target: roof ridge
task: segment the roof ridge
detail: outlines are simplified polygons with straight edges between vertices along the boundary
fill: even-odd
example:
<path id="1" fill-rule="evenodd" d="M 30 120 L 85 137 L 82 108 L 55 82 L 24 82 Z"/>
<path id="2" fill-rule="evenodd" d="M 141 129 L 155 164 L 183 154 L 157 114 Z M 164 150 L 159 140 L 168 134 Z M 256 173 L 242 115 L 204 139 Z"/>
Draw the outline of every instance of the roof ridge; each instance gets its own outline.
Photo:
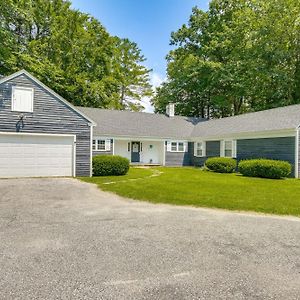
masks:
<path id="1" fill-rule="evenodd" d="M 84 108 L 91 109 L 95 109 L 105 111 L 111 111 L 123 113 L 128 113 L 141 114 L 155 116 L 162 116 L 167 117 L 171 119 L 175 117 L 176 118 L 183 118 L 198 119 L 202 119 L 199 117 L 192 117 L 180 115 L 176 115 L 173 117 L 169 117 L 165 114 L 161 113 L 157 113 L 143 112 L 139 111 L 123 110 L 114 109 L 104 108 L 91 107 L 81 106 L 77 106 L 75 107 L 86 109 Z"/>
<path id="2" fill-rule="evenodd" d="M 236 118 L 244 116 L 248 116 L 254 114 L 262 113 L 267 112 L 271 112 L 275 110 L 284 109 L 296 106 L 299 106 L 300 108 L 300 103 L 298 104 L 294 104 L 282 106 L 268 109 L 266 109 L 258 111 L 254 111 L 248 112 L 241 114 L 238 115 L 228 116 L 222 118 L 210 119 L 207 121 L 214 121 L 227 119 L 232 118 Z"/>

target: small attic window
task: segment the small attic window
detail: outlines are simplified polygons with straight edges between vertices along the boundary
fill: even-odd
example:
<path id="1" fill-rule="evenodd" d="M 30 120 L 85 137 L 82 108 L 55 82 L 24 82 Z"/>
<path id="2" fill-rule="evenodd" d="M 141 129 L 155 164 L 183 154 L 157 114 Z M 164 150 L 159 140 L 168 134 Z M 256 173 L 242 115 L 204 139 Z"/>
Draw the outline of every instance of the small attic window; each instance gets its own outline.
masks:
<path id="1" fill-rule="evenodd" d="M 34 89 L 32 88 L 15 86 L 13 87 L 12 88 L 12 111 L 25 112 L 33 112 L 33 107 Z"/>

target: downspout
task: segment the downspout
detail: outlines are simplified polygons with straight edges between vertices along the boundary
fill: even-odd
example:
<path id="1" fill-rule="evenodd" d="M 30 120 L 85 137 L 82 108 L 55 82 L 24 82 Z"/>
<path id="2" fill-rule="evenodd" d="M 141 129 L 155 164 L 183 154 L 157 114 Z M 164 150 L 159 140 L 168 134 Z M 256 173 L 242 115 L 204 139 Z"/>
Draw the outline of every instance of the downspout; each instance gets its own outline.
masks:
<path id="1" fill-rule="evenodd" d="M 93 155 L 93 129 L 94 125 L 90 124 L 89 127 L 90 125 L 90 177 L 92 177 L 93 173 L 92 161 Z"/>
<path id="2" fill-rule="evenodd" d="M 296 129 L 295 146 L 295 178 L 299 178 L 299 125 Z"/>

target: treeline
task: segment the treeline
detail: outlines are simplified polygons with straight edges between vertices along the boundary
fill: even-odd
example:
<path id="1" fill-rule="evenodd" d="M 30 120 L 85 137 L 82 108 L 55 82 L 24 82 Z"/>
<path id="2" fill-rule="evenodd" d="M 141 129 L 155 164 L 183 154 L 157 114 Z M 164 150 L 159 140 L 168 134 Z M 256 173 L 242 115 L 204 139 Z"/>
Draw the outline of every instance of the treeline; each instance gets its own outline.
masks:
<path id="1" fill-rule="evenodd" d="M 211 0 L 208 12 L 194 8 L 187 25 L 183 25 L 177 32 L 173 32 L 171 36 L 171 44 L 175 47 L 168 55 L 167 81 L 158 89 L 152 101 L 157 112 L 163 112 L 167 103 L 172 102 L 176 103 L 176 112 L 183 115 L 207 117 L 212 118 L 240 114 L 250 111 L 255 111 L 293 104 L 300 103 L 300 5 L 299 0 Z"/>
<path id="2" fill-rule="evenodd" d="M 72 9 L 70 1 L 56 0 L 0 0 L 0 75 L 7 75 L 24 68 L 66 99 L 76 105 L 110 108 L 141 110 L 140 100 L 143 96 L 151 94 L 151 87 L 149 83 L 149 70 L 142 65 L 145 59 L 136 43 L 110 35 L 98 20 L 85 13 Z"/>

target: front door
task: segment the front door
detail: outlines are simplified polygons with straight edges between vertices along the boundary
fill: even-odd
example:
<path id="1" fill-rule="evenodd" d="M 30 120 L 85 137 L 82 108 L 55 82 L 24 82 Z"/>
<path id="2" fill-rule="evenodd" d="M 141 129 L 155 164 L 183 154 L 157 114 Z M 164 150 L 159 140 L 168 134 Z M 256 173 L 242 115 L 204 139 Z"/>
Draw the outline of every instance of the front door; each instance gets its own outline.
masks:
<path id="1" fill-rule="evenodd" d="M 140 162 L 140 142 L 132 142 L 131 153 L 131 162 L 135 163 L 136 162 Z"/>

